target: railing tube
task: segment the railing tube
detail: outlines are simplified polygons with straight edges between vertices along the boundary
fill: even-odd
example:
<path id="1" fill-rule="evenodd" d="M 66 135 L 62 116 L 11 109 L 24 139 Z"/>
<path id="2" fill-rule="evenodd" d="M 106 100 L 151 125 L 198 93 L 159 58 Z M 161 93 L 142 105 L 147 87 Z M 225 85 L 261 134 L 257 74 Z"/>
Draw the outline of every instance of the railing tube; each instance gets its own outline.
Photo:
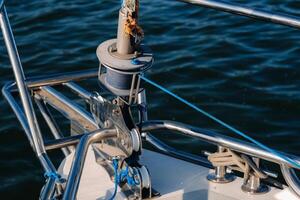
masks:
<path id="1" fill-rule="evenodd" d="M 31 134 L 33 143 L 34 149 L 37 155 L 40 159 L 41 164 L 46 171 L 50 170 L 51 171 L 55 171 L 55 168 L 51 162 L 50 162 L 45 153 L 45 149 L 43 143 L 42 137 L 37 122 L 32 103 L 30 96 L 25 83 L 25 78 L 21 62 L 18 53 L 13 34 L 10 25 L 5 6 L 3 5 L 1 9 L 0 18 L 0 22 L 4 40 L 6 46 L 16 81 L 17 86 L 19 91 L 22 104 Z"/>
<path id="2" fill-rule="evenodd" d="M 48 126 L 51 132 L 55 139 L 59 139 L 63 138 L 63 135 L 61 133 L 59 128 L 51 114 L 49 110 L 45 104 L 38 95 L 36 95 L 35 100 L 38 107 Z M 62 151 L 65 156 L 67 156 L 71 153 L 71 149 L 65 147 L 60 149 L 62 150 Z"/>
<path id="3" fill-rule="evenodd" d="M 196 164 L 212 169 L 213 167 L 209 161 L 204 157 L 199 156 L 195 155 L 182 151 L 180 151 L 166 144 L 160 140 L 149 133 L 145 133 L 143 137 L 143 139 L 149 143 L 154 147 L 163 153 L 170 156 Z"/>
<path id="4" fill-rule="evenodd" d="M 71 200 L 76 199 L 76 196 L 78 189 L 85 161 L 88 148 L 89 147 L 91 143 L 105 139 L 118 136 L 117 135 L 117 133 L 116 129 L 106 129 L 102 130 L 97 130 L 89 134 L 84 135 L 77 146 L 73 160 L 73 162 L 69 173 L 65 191 L 64 193 L 63 200 Z"/>
<path id="5" fill-rule="evenodd" d="M 51 200 L 55 190 L 55 182 L 56 182 L 55 178 L 48 178 L 46 181 L 46 183 L 44 187 L 42 188 L 39 199 L 42 200 Z"/>
<path id="6" fill-rule="evenodd" d="M 286 182 L 290 187 L 294 193 L 296 193 L 299 197 L 300 195 L 300 182 L 294 170 L 288 166 L 284 164 L 282 164 L 280 165 L 283 176 Z"/>
<path id="7" fill-rule="evenodd" d="M 22 109 L 21 108 L 12 95 L 10 90 L 11 90 L 12 87 L 14 87 L 15 83 L 13 83 L 9 82 L 4 85 L 2 89 L 2 93 L 4 97 L 9 104 L 13 111 L 17 117 L 21 125 L 24 130 L 28 140 L 29 140 L 30 143 L 32 148 L 34 148 L 33 144 L 32 137 L 27 120 Z"/>
<path id="8" fill-rule="evenodd" d="M 295 166 L 284 159 L 278 156 L 264 150 L 248 142 L 247 142 L 226 136 L 221 135 L 214 132 L 186 125 L 182 123 L 170 121 L 147 121 L 140 126 L 142 132 L 145 132 L 155 130 L 164 130 L 162 129 L 169 130 L 178 131 L 178 132 L 187 136 L 193 137 L 212 144 L 219 145 L 224 147 L 229 148 L 238 152 L 247 154 L 248 155 L 261 158 L 266 160 L 280 164 L 285 164 L 288 166 L 298 169 L 298 166 Z M 295 162 L 300 164 L 300 161 L 298 157 L 291 157 L 287 155 L 289 157 L 295 161 Z"/>
<path id="9" fill-rule="evenodd" d="M 65 83 L 71 81 L 77 81 L 90 78 L 94 78 L 97 77 L 98 73 L 98 70 L 96 69 L 91 69 L 89 70 L 83 70 L 79 71 L 71 72 L 58 73 L 49 75 L 43 76 L 32 77 L 26 80 L 26 85 L 27 83 L 28 88 L 32 88 L 44 86 L 51 86 L 60 84 Z"/>
<path id="10" fill-rule="evenodd" d="M 73 82 L 66 82 L 68 83 L 63 83 L 63 85 L 64 85 L 72 90 L 72 91 L 80 96 L 86 100 L 90 100 L 90 99 L 92 95 L 89 91 L 87 91 L 83 88 L 81 87 L 77 84 Z"/>
<path id="11" fill-rule="evenodd" d="M 248 17 L 266 21 L 291 27 L 295 28 L 300 29 L 300 19 L 292 16 L 289 16 L 280 14 L 276 14 L 264 11 L 257 10 L 255 9 L 249 8 L 235 4 L 220 1 L 208 0 L 180 0 L 180 1 L 213 9 L 222 11 L 238 15 L 240 15 Z"/>
<path id="12" fill-rule="evenodd" d="M 81 134 L 79 135 L 75 135 L 66 137 L 59 139 L 48 141 L 45 142 L 45 147 L 47 151 L 50 150 L 59 149 L 76 145 L 78 144 L 80 140 L 84 135 L 85 134 Z"/>

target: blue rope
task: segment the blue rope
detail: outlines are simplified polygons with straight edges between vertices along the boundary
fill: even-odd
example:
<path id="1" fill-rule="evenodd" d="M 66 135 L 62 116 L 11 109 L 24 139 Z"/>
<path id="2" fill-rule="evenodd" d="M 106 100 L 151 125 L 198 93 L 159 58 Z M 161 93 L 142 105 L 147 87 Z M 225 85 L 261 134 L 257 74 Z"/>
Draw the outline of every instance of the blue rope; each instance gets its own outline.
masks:
<path id="1" fill-rule="evenodd" d="M 136 174 L 134 170 L 134 172 L 131 176 L 127 165 L 124 170 L 119 171 L 121 172 L 119 174 L 118 172 L 118 164 L 119 160 L 116 158 L 114 159 L 113 159 L 114 177 L 114 181 L 115 185 L 114 192 L 112 196 L 109 200 L 114 200 L 116 196 L 117 192 L 118 184 L 122 182 L 122 181 L 126 181 L 130 187 L 131 186 L 137 185 L 140 183 L 134 178 Z"/>
<path id="2" fill-rule="evenodd" d="M 122 181 L 126 181 L 130 187 L 131 186 L 138 185 L 139 183 L 140 182 L 136 180 L 134 176 L 136 175 L 136 174 L 135 170 L 134 173 L 131 175 L 129 172 L 128 166 L 126 166 L 125 170 L 122 170 L 119 175 L 119 179 L 120 183 Z"/>
<path id="3" fill-rule="evenodd" d="M 118 159 L 113 159 L 114 176 L 114 181 L 115 185 L 114 192 L 111 198 L 110 199 L 110 200 L 114 200 L 117 193 L 118 183 Z"/>
<path id="4" fill-rule="evenodd" d="M 135 58 L 131 60 L 131 64 L 136 65 L 140 65 L 141 63 L 141 61 Z"/>
<path id="5" fill-rule="evenodd" d="M 259 147 L 281 158 L 292 165 L 297 168 L 300 168 L 300 164 L 296 162 L 290 158 L 268 147 L 254 139 L 249 136 L 226 123 L 217 118 L 200 108 L 186 100 L 167 89 L 160 85 L 143 76 L 140 76 L 141 79 L 168 94 L 173 97 L 192 108 L 197 111 L 216 122 L 230 130 L 248 140 L 255 144 Z"/>
<path id="6" fill-rule="evenodd" d="M 61 178 L 60 175 L 54 172 L 45 172 L 44 175 L 45 178 L 52 178 L 56 180 L 56 181 L 60 179 Z"/>

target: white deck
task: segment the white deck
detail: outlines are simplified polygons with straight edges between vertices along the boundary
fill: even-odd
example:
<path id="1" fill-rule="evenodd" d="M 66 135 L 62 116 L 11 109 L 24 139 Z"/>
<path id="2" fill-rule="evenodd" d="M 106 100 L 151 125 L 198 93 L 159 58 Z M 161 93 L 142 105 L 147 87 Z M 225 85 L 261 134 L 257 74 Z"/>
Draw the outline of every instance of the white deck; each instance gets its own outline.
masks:
<path id="1" fill-rule="evenodd" d="M 146 165 L 150 172 L 151 176 L 152 185 L 155 190 L 159 192 L 162 196 L 154 199 L 161 200 L 228 200 L 298 200 L 300 199 L 287 188 L 283 190 L 272 188 L 268 193 L 260 195 L 251 195 L 243 192 L 240 188 L 242 184 L 242 179 L 238 178 L 233 182 L 225 184 L 218 184 L 207 181 L 206 177 L 209 172 L 207 168 L 180 160 L 147 150 L 143 150 L 141 161 L 142 164 Z M 96 163 L 93 150 L 90 148 L 88 153 L 79 188 L 77 199 L 82 200 L 94 200 L 109 199 L 113 193 L 114 185 L 109 176 L 103 168 Z M 60 170 L 63 174 L 67 174 L 70 168 L 73 156 L 71 153 L 61 165 Z M 116 199 L 126 199 L 124 195 L 119 191 Z"/>

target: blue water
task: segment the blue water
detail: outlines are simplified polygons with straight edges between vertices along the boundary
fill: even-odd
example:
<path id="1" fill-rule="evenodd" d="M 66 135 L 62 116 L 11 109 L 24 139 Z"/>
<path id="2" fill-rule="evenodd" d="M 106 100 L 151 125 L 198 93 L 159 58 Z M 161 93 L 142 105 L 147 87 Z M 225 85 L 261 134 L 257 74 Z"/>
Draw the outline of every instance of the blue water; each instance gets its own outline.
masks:
<path id="1" fill-rule="evenodd" d="M 258 22 L 242 17 L 238 17 L 169 0 L 153 0 L 151 1 L 141 1 L 141 15 L 140 20 L 146 36 L 145 41 L 155 52 L 155 63 L 147 76 L 223 120 L 248 134 L 259 141 L 275 149 L 300 155 L 299 140 L 300 120 L 300 70 L 299 66 L 300 42 L 300 32 L 294 29 L 266 23 Z M 116 36 L 116 25 L 119 0 L 68 0 L 64 1 L 52 0 L 45 1 L 35 0 L 7 1 L 7 10 L 13 27 L 25 72 L 27 76 L 84 69 L 97 68 L 98 62 L 95 52 L 97 45 L 103 41 Z M 2 97 L 0 99 L 0 194 L 10 199 L 36 199 L 43 184 L 42 171 L 14 115 Z M 231 136 L 236 136 L 189 108 L 152 87 L 147 86 L 151 119 L 167 119 L 185 122 L 197 126 L 220 131 Z M 246 3 L 242 1 L 231 1 L 270 11 L 278 11 L 299 16 L 300 3 L 289 0 L 284 1 L 262 0 Z M 173 145 L 179 148 L 185 148 L 194 153 L 199 153 L 203 144 L 196 140 L 168 133 L 164 137 Z M 0 55 L 0 86 L 7 80 L 13 78 L 3 41 L 1 42 Z"/>

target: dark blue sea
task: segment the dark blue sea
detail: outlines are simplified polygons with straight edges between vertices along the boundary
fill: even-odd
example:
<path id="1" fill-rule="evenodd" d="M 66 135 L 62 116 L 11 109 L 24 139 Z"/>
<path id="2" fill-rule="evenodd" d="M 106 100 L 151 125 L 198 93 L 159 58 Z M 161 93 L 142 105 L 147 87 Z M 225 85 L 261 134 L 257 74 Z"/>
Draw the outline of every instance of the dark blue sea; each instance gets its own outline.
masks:
<path id="1" fill-rule="evenodd" d="M 289 153 L 300 154 L 300 31 L 294 29 L 219 12 L 178 2 L 174 0 L 141 0 L 140 21 L 145 33 L 145 43 L 151 47 L 155 54 L 155 64 L 151 69 L 146 76 L 268 146 Z M 116 28 L 119 0 L 9 0 L 6 4 L 26 76 L 39 75 L 76 70 L 97 68 L 99 63 L 95 53 L 97 46 L 105 40 L 116 37 Z M 42 169 L 33 153 L 21 127 L 5 100 L 1 96 L 0 101 L 0 193 L 1 199 L 38 199 L 39 193 L 44 181 Z M 148 91 L 149 113 L 150 119 L 166 119 L 179 121 L 204 128 L 216 130 L 233 137 L 237 136 L 183 104 L 175 100 L 153 87 L 147 86 Z M 300 2 L 291 0 L 279 1 L 272 0 L 244 1 L 233 1 L 241 4 L 270 11 L 286 13 L 300 17 Z M 195 139 L 187 138 L 171 133 L 166 133 L 162 138 L 167 140 L 173 146 L 195 153 L 200 153 L 204 144 Z M 1 35 L 0 62 L 0 86 L 13 78 L 11 69 Z M 54 160 L 59 156 L 54 155 Z"/>

